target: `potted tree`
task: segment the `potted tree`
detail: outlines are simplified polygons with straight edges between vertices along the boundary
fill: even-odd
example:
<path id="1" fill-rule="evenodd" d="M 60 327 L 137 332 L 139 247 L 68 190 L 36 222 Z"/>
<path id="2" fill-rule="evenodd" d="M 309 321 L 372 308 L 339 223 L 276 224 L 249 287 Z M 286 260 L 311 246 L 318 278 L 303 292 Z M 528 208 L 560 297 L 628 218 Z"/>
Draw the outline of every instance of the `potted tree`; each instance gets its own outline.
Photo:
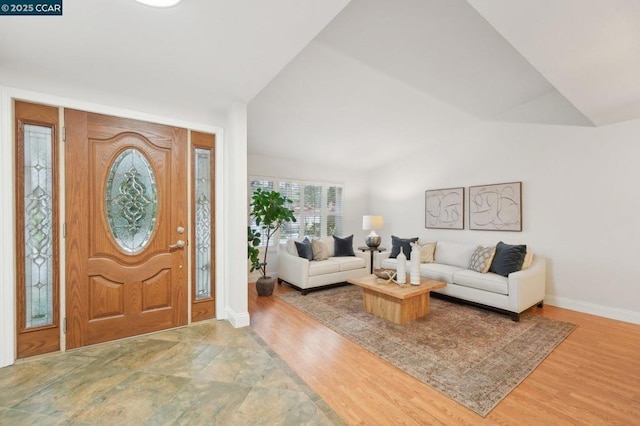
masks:
<path id="1" fill-rule="evenodd" d="M 258 246 L 260 245 L 262 233 L 248 226 L 248 258 L 251 264 L 251 272 L 259 269 L 261 276 L 256 283 L 257 292 L 259 296 L 268 296 L 272 294 L 275 284 L 275 278 L 266 276 L 267 270 L 267 258 L 269 242 L 272 237 L 284 223 L 295 222 L 294 211 L 285 206 L 293 201 L 283 196 L 278 191 L 266 191 L 258 187 L 252 195 L 250 216 L 254 218 L 256 224 L 266 236 L 266 246 L 263 259 L 261 262 Z"/>

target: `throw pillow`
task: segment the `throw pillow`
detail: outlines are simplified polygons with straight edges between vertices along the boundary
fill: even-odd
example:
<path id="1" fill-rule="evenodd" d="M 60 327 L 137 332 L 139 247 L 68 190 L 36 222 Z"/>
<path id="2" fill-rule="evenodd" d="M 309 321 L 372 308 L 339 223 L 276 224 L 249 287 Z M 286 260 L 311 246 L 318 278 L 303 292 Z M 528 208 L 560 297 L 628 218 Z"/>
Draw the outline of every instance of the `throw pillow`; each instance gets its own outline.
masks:
<path id="1" fill-rule="evenodd" d="M 434 263 L 434 255 L 436 248 L 436 242 L 431 242 L 420 246 L 420 263 Z"/>
<path id="2" fill-rule="evenodd" d="M 486 247 L 478 246 L 472 255 L 470 259 L 469 265 L 469 269 L 479 272 L 484 274 L 488 272 L 493 260 L 496 251 L 496 247 Z"/>
<path id="3" fill-rule="evenodd" d="M 418 237 L 413 238 L 409 238 L 403 239 L 392 235 L 391 240 L 392 238 L 392 249 L 389 258 L 396 258 L 400 253 L 400 249 L 402 246 L 402 250 L 407 259 L 410 260 L 411 250 L 411 243 L 417 243 Z"/>
<path id="4" fill-rule="evenodd" d="M 523 270 L 528 269 L 531 265 L 533 261 L 533 254 L 532 250 L 528 247 L 527 246 L 527 251 L 525 256 L 521 270 Z"/>
<path id="5" fill-rule="evenodd" d="M 510 273 L 520 271 L 526 254 L 526 245 L 512 245 L 506 244 L 501 241 L 496 246 L 496 252 L 490 268 L 490 272 L 493 272 L 499 275 L 507 277 Z"/>
<path id="6" fill-rule="evenodd" d="M 353 235 L 346 237 L 342 238 L 334 235 L 334 257 L 338 257 L 355 256 L 353 249 Z"/>
<path id="7" fill-rule="evenodd" d="M 314 256 L 313 257 L 313 252 L 312 245 L 308 238 L 304 237 L 306 238 L 301 242 L 297 242 L 297 240 L 295 243 L 299 257 L 304 258 L 308 260 L 313 260 Z"/>
<path id="8" fill-rule="evenodd" d="M 287 252 L 293 256 L 297 256 L 298 254 L 297 249 L 295 245 L 295 240 L 291 239 L 289 239 L 286 244 L 286 248 Z"/>
<path id="9" fill-rule="evenodd" d="M 312 245 L 313 256 L 313 260 L 319 261 L 326 260 L 330 257 L 329 255 L 329 251 L 324 242 L 318 239 L 312 239 L 311 243 Z"/>

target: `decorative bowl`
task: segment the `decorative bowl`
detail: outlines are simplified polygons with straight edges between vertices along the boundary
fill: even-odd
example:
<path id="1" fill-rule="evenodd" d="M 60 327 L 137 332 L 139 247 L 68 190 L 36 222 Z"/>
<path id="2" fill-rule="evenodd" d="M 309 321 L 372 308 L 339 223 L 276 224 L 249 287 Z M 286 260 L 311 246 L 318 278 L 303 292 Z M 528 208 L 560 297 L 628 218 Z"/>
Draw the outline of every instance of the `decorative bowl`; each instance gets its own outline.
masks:
<path id="1" fill-rule="evenodd" d="M 394 279 L 396 275 L 396 270 L 392 269 L 384 268 L 376 268 L 378 269 L 374 269 L 373 273 L 379 278 L 385 279 L 388 280 Z"/>

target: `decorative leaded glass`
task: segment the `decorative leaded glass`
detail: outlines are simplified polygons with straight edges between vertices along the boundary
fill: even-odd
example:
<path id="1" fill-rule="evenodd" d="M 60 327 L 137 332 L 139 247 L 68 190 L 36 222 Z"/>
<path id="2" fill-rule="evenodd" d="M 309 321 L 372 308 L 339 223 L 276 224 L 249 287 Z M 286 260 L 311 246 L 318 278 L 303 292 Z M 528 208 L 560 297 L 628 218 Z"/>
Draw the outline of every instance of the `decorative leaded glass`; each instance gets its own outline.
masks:
<path id="1" fill-rule="evenodd" d="M 128 148 L 117 156 L 110 169 L 105 190 L 106 212 L 111 232 L 115 240 L 124 251 L 133 254 L 140 252 L 148 243 L 155 228 L 157 217 L 157 188 L 155 174 L 150 164 L 144 155 L 138 150 L 134 148 Z"/>
<path id="2" fill-rule="evenodd" d="M 196 290 L 195 299 L 199 300 L 211 297 L 211 251 L 212 247 L 211 228 L 212 219 L 211 180 L 211 151 L 207 149 L 203 149 L 195 148 L 195 222 L 196 230 L 195 241 L 195 250 L 196 254 L 195 259 L 195 284 Z"/>
<path id="3" fill-rule="evenodd" d="M 53 173 L 52 128 L 34 125 L 24 125 L 24 212 L 25 234 L 24 250 L 25 256 L 25 296 L 26 328 L 38 327 L 53 324 L 53 295 L 54 291 L 53 272 L 54 265 L 53 250 Z"/>

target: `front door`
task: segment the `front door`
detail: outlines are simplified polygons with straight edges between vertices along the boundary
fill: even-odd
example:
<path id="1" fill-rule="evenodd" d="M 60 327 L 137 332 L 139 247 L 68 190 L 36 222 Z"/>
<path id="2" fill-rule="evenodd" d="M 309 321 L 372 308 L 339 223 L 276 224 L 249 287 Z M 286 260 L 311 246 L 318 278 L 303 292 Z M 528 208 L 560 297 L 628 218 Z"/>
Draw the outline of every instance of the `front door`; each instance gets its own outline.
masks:
<path id="1" fill-rule="evenodd" d="M 65 110 L 66 145 L 65 156 L 66 310 L 67 324 L 66 345 L 69 349 L 187 324 L 186 248 L 187 234 L 187 130 L 173 127 L 73 110 Z"/>

